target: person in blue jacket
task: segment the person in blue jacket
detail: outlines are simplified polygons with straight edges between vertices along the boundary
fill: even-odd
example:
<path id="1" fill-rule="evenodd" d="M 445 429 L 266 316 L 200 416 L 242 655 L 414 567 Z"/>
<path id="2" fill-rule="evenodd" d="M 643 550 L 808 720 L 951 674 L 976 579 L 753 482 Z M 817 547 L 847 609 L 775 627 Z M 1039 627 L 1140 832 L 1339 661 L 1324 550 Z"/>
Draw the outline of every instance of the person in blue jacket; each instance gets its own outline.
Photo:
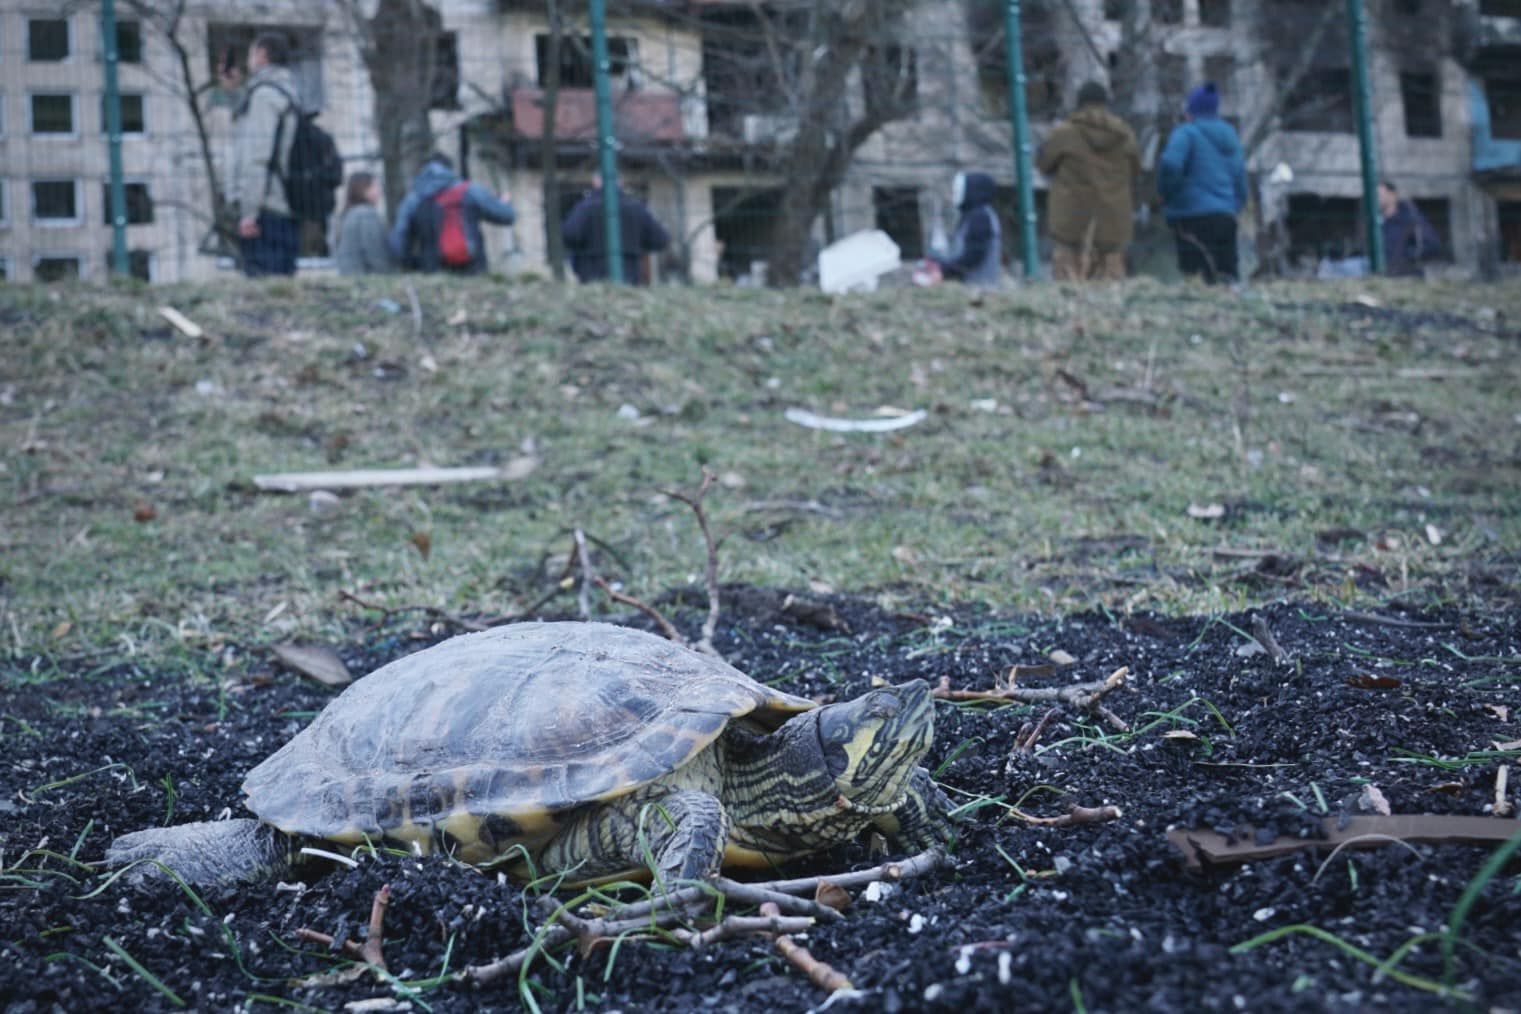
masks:
<path id="1" fill-rule="evenodd" d="M 952 238 L 949 253 L 931 256 L 931 260 L 939 267 L 942 277 L 975 286 L 994 287 L 1002 282 L 1001 249 L 1001 231 L 997 213 L 992 204 L 996 186 L 990 176 L 981 172 L 957 173 L 953 181 L 952 197 L 962 214 Z"/>
<path id="2" fill-rule="evenodd" d="M 1237 214 L 1245 206 L 1247 195 L 1243 148 L 1234 127 L 1219 118 L 1219 93 L 1214 82 L 1206 82 L 1189 92 L 1186 105 L 1187 121 L 1173 129 L 1159 163 L 1159 189 L 1163 202 L 1163 214 L 1174 232 L 1179 270 L 1186 276 L 1199 275 L 1208 283 L 1237 278 Z"/>
<path id="3" fill-rule="evenodd" d="M 422 167 L 399 207 L 389 237 L 389 245 L 395 260 L 408 270 L 431 272 L 445 269 L 461 273 L 481 273 L 487 269 L 487 257 L 480 225 L 482 220 L 510 226 L 516 218 L 509 193 L 504 191 L 499 197 L 477 183 L 463 181 L 453 170 L 453 164 L 446 154 L 435 152 Z M 439 234 L 444 225 L 444 213 L 439 206 L 440 198 L 466 182 L 459 201 L 459 216 L 468 247 L 468 263 L 453 266 L 440 263 Z"/>

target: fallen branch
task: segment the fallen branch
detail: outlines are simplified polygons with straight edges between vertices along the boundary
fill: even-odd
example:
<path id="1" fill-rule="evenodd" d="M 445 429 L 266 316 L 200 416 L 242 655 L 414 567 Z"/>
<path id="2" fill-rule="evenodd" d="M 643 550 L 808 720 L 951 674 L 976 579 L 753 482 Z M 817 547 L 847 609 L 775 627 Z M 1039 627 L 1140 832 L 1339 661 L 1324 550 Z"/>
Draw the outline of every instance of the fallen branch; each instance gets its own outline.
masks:
<path id="1" fill-rule="evenodd" d="M 775 905 L 768 903 L 761 908 L 762 916 L 729 916 L 710 928 L 699 932 L 685 929 L 677 929 L 671 934 L 675 939 L 697 949 L 731 938 L 759 934 L 784 934 L 805 932 L 815 926 L 815 920 L 807 917 L 782 916 Z"/>
<path id="2" fill-rule="evenodd" d="M 367 601 L 346 590 L 339 590 L 338 595 L 341 600 L 349 601 L 363 608 L 380 612 L 383 619 L 402 612 L 419 611 L 435 619 L 455 626 L 469 632 L 479 632 L 509 621 L 516 617 L 501 616 L 485 621 L 467 620 L 434 606 L 416 605 L 396 607 L 388 607 Z"/>
<path id="3" fill-rule="evenodd" d="M 1450 628 L 1454 624 L 1439 622 L 1413 621 L 1377 614 L 1351 611 L 1345 611 L 1340 614 L 1343 619 L 1409 629 L 1437 629 Z"/>
<path id="4" fill-rule="evenodd" d="M 812 956 L 808 950 L 785 934 L 778 934 L 774 941 L 776 949 L 796 968 L 803 972 L 816 986 L 831 993 L 841 989 L 852 989 L 853 985 L 848 978 L 827 964 Z M 760 907 L 763 916 L 775 917 L 779 915 L 776 904 L 768 903 Z"/>
<path id="5" fill-rule="evenodd" d="M 843 888 L 861 887 L 876 881 L 899 881 L 923 875 L 945 865 L 946 856 L 933 848 L 904 860 L 882 864 L 869 870 L 767 882 L 741 884 L 723 877 L 617 908 L 607 917 L 586 919 L 562 910 L 556 912 L 556 924 L 539 932 L 531 945 L 482 965 L 469 966 L 454 974 L 455 981 L 481 986 L 518 973 L 545 952 L 574 940 L 593 941 L 613 938 L 643 929 L 656 930 L 693 917 L 698 910 L 708 908 L 720 897 L 726 902 L 774 904 L 779 917 L 785 908 L 799 919 L 837 921 L 844 917 L 835 909 L 795 895 L 813 896 L 824 882 Z"/>
<path id="6" fill-rule="evenodd" d="M 1175 828 L 1167 832 L 1167 839 L 1182 852 L 1187 867 L 1198 870 L 1206 864 L 1242 862 L 1277 857 L 1300 850 L 1343 847 L 1356 848 L 1376 847 L 1393 841 L 1441 844 L 1502 844 L 1521 832 L 1521 824 L 1514 819 L 1420 814 L 1401 814 L 1390 816 L 1363 816 L 1347 818 L 1327 817 L 1320 822 L 1326 837 L 1315 839 L 1281 836 L 1259 845 L 1251 827 L 1245 825 L 1229 835 L 1206 829 Z"/>
<path id="7" fill-rule="evenodd" d="M 383 954 L 383 925 L 391 894 L 391 884 L 383 884 L 373 898 L 366 940 L 362 945 L 347 939 L 336 945 L 333 936 L 304 927 L 297 929 L 296 934 L 299 939 L 320 944 L 331 949 L 335 946 L 347 956 L 359 960 L 383 973 L 388 970 Z"/>
<path id="8" fill-rule="evenodd" d="M 595 582 L 613 601 L 633 607 L 652 619 L 660 628 L 663 635 L 674 642 L 685 645 L 687 644 L 686 638 L 655 607 L 627 594 L 615 590 L 605 579 L 598 577 Z"/>
<path id="9" fill-rule="evenodd" d="M 935 698 L 953 701 L 1036 703 L 1059 702 L 1098 715 L 1120 732 L 1130 732 L 1130 726 L 1101 702 L 1104 697 L 1125 684 L 1129 671 L 1128 667 L 1121 667 L 1104 680 L 1053 688 L 1029 688 L 1010 686 L 989 690 L 958 690 L 950 688 L 949 677 L 943 677 L 932 693 Z"/>

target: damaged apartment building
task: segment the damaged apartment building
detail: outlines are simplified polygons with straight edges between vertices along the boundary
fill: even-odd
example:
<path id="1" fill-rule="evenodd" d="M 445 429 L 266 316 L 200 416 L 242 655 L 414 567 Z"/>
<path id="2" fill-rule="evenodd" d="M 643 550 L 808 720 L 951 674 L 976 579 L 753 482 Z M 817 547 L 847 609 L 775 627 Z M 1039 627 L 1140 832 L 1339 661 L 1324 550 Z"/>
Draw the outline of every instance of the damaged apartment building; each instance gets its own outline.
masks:
<path id="1" fill-rule="evenodd" d="M 211 88 L 217 64 L 270 28 L 287 33 L 304 98 L 335 137 L 350 170 L 383 171 L 388 144 L 444 150 L 478 182 L 512 193 L 520 216 L 513 228 L 486 231 L 494 267 L 509 272 L 546 272 L 558 220 L 590 183 L 597 168 L 593 63 L 584 7 L 527 0 L 439 0 L 427 6 L 433 22 L 410 43 L 428 54 L 420 130 L 398 130 L 375 83 L 387 67 L 363 51 L 364 20 L 404 0 L 254 0 L 173 4 L 116 0 L 131 273 L 157 282 L 210 277 L 232 268 L 211 226 L 215 179 L 225 170 L 231 103 Z M 1022 4 L 1026 102 L 1036 146 L 1088 78 L 1109 84 L 1116 109 L 1136 126 L 1149 168 L 1193 83 L 1215 79 L 1248 149 L 1256 199 L 1246 215 L 1259 272 L 1309 274 L 1318 259 L 1360 252 L 1361 184 L 1344 5 L 1316 0 L 1028 0 Z M 661 278 L 706 282 L 765 278 L 788 189 L 813 182 L 791 160 L 799 123 L 801 50 L 815 6 L 784 0 L 608 0 L 609 69 L 622 184 L 649 204 L 675 241 L 656 269 Z M 1454 271 L 1491 276 L 1521 265 L 1521 0 L 1366 0 L 1374 129 L 1382 175 L 1395 180 L 1437 226 Z M 868 227 L 888 231 L 906 259 L 916 259 L 955 225 L 949 185 L 956 170 L 979 169 L 995 176 L 1008 238 L 1017 233 L 1003 0 L 937 0 L 889 22 L 860 59 L 892 73 L 895 107 L 883 113 L 858 67 L 832 116 L 831 129 L 882 114 L 824 193 L 812 235 L 815 247 Z M 0 0 L 0 271 L 8 281 L 104 277 L 111 244 L 99 4 L 45 5 Z M 1138 271 L 1169 271 L 1166 234 L 1154 219 L 1139 232 L 1133 256 Z M 316 228 L 303 237 L 303 271 L 328 270 L 326 237 Z M 1035 177 L 1038 213 L 1045 183 Z"/>

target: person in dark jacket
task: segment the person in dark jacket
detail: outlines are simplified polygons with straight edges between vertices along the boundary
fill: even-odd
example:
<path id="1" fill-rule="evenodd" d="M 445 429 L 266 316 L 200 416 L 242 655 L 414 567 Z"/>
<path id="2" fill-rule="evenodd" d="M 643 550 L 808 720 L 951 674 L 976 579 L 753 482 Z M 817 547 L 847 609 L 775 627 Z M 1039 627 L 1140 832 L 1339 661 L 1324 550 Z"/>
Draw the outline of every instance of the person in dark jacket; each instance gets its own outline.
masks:
<path id="1" fill-rule="evenodd" d="M 1037 158 L 1037 167 L 1048 179 L 1049 232 L 1053 241 L 1052 275 L 1055 280 L 1122 280 L 1126 275 L 1125 251 L 1133 236 L 1133 190 L 1140 171 L 1139 147 L 1130 126 L 1108 109 L 1108 92 L 1096 81 L 1088 81 L 1078 91 L 1078 109 L 1051 131 Z"/>
<path id="2" fill-rule="evenodd" d="M 1441 241 L 1432 225 L 1410 200 L 1402 199 L 1394 183 L 1385 179 L 1378 186 L 1378 197 L 1385 258 L 1385 273 L 1391 276 L 1419 277 L 1424 274 L 1423 262 L 1440 255 Z"/>
<path id="3" fill-rule="evenodd" d="M 584 283 L 607 280 L 610 273 L 601 177 L 595 177 L 592 188 L 578 201 L 562 224 L 562 238 L 571 257 L 572 268 L 578 280 Z M 648 284 L 649 278 L 640 268 L 642 256 L 664 251 L 671 238 L 645 204 L 620 188 L 618 192 L 619 225 L 623 283 L 638 285 Z"/>
<path id="4" fill-rule="evenodd" d="M 1247 191 L 1242 145 L 1234 128 L 1219 118 L 1219 93 L 1214 82 L 1206 82 L 1190 91 L 1186 104 L 1187 121 L 1173 130 L 1159 162 L 1159 185 L 1164 215 L 1174 232 L 1179 267 L 1184 275 L 1201 275 L 1208 284 L 1237 277 L 1236 215 L 1246 205 Z"/>
<path id="5" fill-rule="evenodd" d="M 962 213 L 947 253 L 931 255 L 929 259 L 935 263 L 942 277 L 957 280 L 970 285 L 994 288 L 1002 282 L 1000 222 L 992 203 L 996 186 L 990 176 L 981 172 L 957 173 L 953 181 L 952 199 Z"/>
<path id="6" fill-rule="evenodd" d="M 438 247 L 440 216 L 427 202 L 437 203 L 440 196 L 465 182 L 454 172 L 452 161 L 443 153 L 434 153 L 418 173 L 397 211 L 389 239 L 392 255 L 405 269 L 432 272 L 446 269 L 460 273 L 480 273 L 486 270 L 487 260 L 481 221 L 510 226 L 516 217 L 509 192 L 503 191 L 499 197 L 477 183 L 469 182 L 461 194 L 460 215 L 468 249 L 468 264 L 448 268 L 440 262 Z"/>
<path id="7" fill-rule="evenodd" d="M 355 275 L 371 273 L 387 273 L 393 270 L 385 225 L 378 208 L 381 197 L 380 182 L 371 172 L 356 172 L 349 177 L 346 189 L 346 205 L 338 224 L 335 257 L 339 275 Z"/>

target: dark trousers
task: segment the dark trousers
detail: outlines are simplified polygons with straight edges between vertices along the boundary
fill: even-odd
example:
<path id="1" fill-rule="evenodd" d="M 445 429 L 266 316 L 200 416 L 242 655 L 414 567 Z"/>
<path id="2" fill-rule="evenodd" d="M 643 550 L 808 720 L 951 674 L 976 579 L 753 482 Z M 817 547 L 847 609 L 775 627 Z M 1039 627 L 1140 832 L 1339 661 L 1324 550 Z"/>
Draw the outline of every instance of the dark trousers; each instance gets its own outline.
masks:
<path id="1" fill-rule="evenodd" d="M 243 272 L 250 277 L 269 275 L 294 275 L 296 271 L 296 260 L 299 247 L 299 234 L 298 223 L 294 218 L 262 210 L 257 215 L 259 235 L 253 238 L 240 238 Z"/>
<path id="2" fill-rule="evenodd" d="M 1206 283 L 1211 284 L 1236 278 L 1238 274 L 1237 245 L 1237 224 L 1235 216 L 1225 213 L 1175 218 L 1171 222 L 1175 238 L 1179 270 L 1186 276 L 1202 275 Z"/>

